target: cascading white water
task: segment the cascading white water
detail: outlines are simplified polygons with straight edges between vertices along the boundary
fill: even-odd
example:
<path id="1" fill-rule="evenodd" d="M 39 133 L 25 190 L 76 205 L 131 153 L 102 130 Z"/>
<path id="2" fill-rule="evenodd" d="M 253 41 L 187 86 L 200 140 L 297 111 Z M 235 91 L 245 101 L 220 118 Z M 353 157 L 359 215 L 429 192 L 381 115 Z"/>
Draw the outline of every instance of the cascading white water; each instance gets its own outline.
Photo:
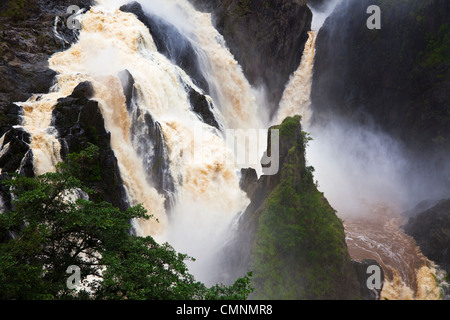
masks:
<path id="1" fill-rule="evenodd" d="M 184 252 L 196 258 L 197 262 L 190 267 L 199 280 L 208 281 L 211 277 L 206 267 L 217 249 L 223 241 L 227 228 L 234 217 L 248 205 L 249 200 L 239 186 L 239 166 L 235 163 L 233 151 L 229 149 L 222 133 L 201 121 L 193 111 L 188 98 L 186 84 L 201 92 L 185 72 L 159 53 L 147 28 L 132 14 L 120 11 L 103 1 L 98 6 L 81 16 L 82 28 L 78 41 L 67 50 L 56 54 L 49 61 L 50 67 L 58 73 L 57 84 L 49 94 L 34 97 L 21 104 L 24 110 L 23 128 L 31 134 L 35 169 L 38 174 L 53 170 L 56 163 L 60 161 L 60 146 L 54 129 L 50 127 L 53 108 L 59 98 L 70 95 L 76 85 L 83 81 L 90 81 L 94 89 L 93 99 L 98 101 L 105 123 L 106 130 L 111 133 L 111 147 L 117 159 L 122 179 L 132 205 L 140 203 L 160 222 L 136 221 L 136 228 L 142 236 L 151 235 L 160 242 L 167 241 L 179 251 Z M 179 2 L 189 20 L 183 21 L 199 33 L 190 35 L 192 43 L 204 56 L 209 67 L 204 75 L 213 86 L 216 94 L 210 101 L 220 107 L 216 115 L 224 128 L 260 128 L 255 97 L 239 66 L 212 25 L 211 16 L 197 12 L 186 2 Z M 128 113 L 119 73 L 127 69 L 133 78 L 140 108 L 149 112 L 160 125 L 167 145 L 171 174 L 174 178 L 176 195 L 170 221 L 164 206 L 164 198 L 146 179 L 147 174 L 129 136 L 132 122 Z M 201 133 L 201 142 L 195 140 L 197 132 Z M 200 161 L 195 153 L 203 154 Z"/>
<path id="2" fill-rule="evenodd" d="M 304 127 L 308 127 L 311 117 L 310 102 L 313 69 L 315 53 L 315 46 L 316 34 L 314 31 L 310 31 L 308 40 L 305 47 L 299 68 L 293 73 L 284 91 L 277 113 L 272 123 L 274 125 L 281 123 L 286 117 L 296 115 L 302 115 L 302 123 Z"/>
<path id="3" fill-rule="evenodd" d="M 190 266 L 193 273 L 200 276 L 204 282 L 212 281 L 210 277 L 210 263 L 227 235 L 228 228 L 233 218 L 248 205 L 249 200 L 239 187 L 238 174 L 241 163 L 235 163 L 233 150 L 229 150 L 224 144 L 224 137 L 214 134 L 209 127 L 204 128 L 201 135 L 200 149 L 191 146 L 187 148 L 192 142 L 193 129 L 198 129 L 199 123 L 188 124 L 184 121 L 174 123 L 165 133 L 169 147 L 172 151 L 171 164 L 183 178 L 183 186 L 179 188 L 178 201 L 172 213 L 173 218 L 166 232 L 166 239 L 180 251 L 189 253 L 197 259 L 197 263 Z M 254 93 L 238 64 L 226 46 L 223 38 L 213 25 L 210 14 L 198 12 L 186 1 L 142 1 L 143 8 L 164 18 L 175 26 L 191 42 L 200 58 L 202 71 L 210 87 L 213 102 L 220 110 L 218 118 L 225 129 L 258 129 L 262 127 Z M 189 166 L 181 162 L 184 160 L 178 155 L 181 151 L 190 153 L 194 160 Z M 186 130 L 192 131 L 186 135 L 176 130 L 180 126 L 185 126 Z M 203 154 L 201 162 L 195 160 L 197 156 L 194 152 Z M 245 144 L 244 149 L 249 153 L 249 148 Z M 197 137 L 195 143 L 199 142 Z"/>

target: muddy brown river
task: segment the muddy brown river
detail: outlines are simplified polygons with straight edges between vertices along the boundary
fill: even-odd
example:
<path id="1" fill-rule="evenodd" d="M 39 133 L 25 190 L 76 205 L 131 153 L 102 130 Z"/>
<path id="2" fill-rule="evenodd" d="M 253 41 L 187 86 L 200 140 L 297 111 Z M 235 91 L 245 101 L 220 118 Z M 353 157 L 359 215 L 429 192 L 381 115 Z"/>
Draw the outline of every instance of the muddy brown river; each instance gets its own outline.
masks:
<path id="1" fill-rule="evenodd" d="M 441 291 L 436 280 L 436 266 L 423 255 L 413 239 L 400 228 L 407 221 L 392 209 L 384 205 L 367 207 L 368 214 L 363 217 L 341 216 L 346 230 L 346 242 L 353 260 L 374 259 L 382 266 L 385 273 L 385 281 L 381 296 L 381 300 L 435 300 L 441 298 Z"/>

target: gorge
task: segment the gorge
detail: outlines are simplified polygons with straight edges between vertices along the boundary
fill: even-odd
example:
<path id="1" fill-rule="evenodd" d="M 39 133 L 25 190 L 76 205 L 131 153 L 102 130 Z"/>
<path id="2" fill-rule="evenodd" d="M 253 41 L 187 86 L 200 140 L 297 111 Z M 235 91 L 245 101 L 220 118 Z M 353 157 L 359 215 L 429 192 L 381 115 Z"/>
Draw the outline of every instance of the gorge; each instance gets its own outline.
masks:
<path id="1" fill-rule="evenodd" d="M 169 0 L 133 1 L 64 1 L 22 0 L 34 13 L 7 3 L 1 5 L 0 56 L 0 180 L 7 180 L 13 172 L 30 177 L 54 171 L 57 163 L 93 144 L 98 147 L 99 180 L 90 182 L 98 197 L 123 210 L 140 203 L 158 220 L 133 222 L 132 234 L 151 237 L 197 259 L 187 265 L 196 278 L 207 284 L 232 283 L 252 270 L 253 299 L 448 299 L 446 278 L 450 233 L 448 201 L 450 187 L 449 144 L 449 37 L 450 6 L 445 0 L 421 1 L 409 0 L 394 4 L 379 0 L 308 1 L 304 0 L 238 1 Z M 380 5 L 383 21 L 381 30 L 368 30 L 366 24 L 368 5 Z M 371 291 L 367 286 L 368 266 L 379 266 L 383 272 L 382 287 Z M 10 210 L 14 205 L 14 192 L 0 184 L 0 211 Z M 81 30 L 67 29 L 67 6 L 78 5 Z M 248 159 L 265 159 L 276 151 L 279 171 L 268 174 L 267 162 L 255 163 Z M 227 130 L 235 131 L 237 144 L 227 145 Z M 0 242 L 12 241 L 9 232 L 0 228 Z M 237 150 L 245 150 L 248 161 L 237 161 Z M 254 131 L 266 134 L 252 141 Z"/>

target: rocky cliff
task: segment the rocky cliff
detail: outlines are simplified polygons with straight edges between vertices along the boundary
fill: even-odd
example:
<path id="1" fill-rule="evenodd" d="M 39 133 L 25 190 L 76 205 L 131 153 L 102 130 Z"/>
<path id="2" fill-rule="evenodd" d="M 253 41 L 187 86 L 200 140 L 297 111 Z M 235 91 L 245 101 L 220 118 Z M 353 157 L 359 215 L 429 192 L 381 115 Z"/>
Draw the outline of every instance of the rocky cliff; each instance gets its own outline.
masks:
<path id="1" fill-rule="evenodd" d="M 409 220 L 403 227 L 406 233 L 412 236 L 417 242 L 422 252 L 431 260 L 435 262 L 448 273 L 450 272 L 450 199 L 445 199 L 432 204 L 423 203 L 417 206 L 415 210 L 405 213 Z"/>
<path id="2" fill-rule="evenodd" d="M 74 5 L 87 9 L 91 4 L 91 0 L 81 0 L 69 1 L 63 0 L 53 1 L 31 0 L 20 0 L 16 1 L 8 0 L 0 3 L 0 137 L 4 137 L 0 144 L 0 163 L 1 173 L 0 180 L 6 178 L 9 173 L 17 172 L 30 176 L 34 175 L 32 162 L 33 156 L 29 148 L 30 136 L 19 127 L 14 127 L 21 124 L 22 108 L 15 104 L 15 102 L 24 102 L 34 94 L 48 93 L 56 73 L 48 68 L 48 59 L 52 54 L 65 48 L 72 42 L 76 40 L 76 32 L 63 27 L 67 16 L 67 6 Z M 8 208 L 10 198 L 7 191 L 0 186 L 0 191 Z"/>
<path id="3" fill-rule="evenodd" d="M 70 96 L 59 99 L 57 103 L 54 107 L 51 125 L 56 128 L 61 146 L 61 158 L 65 159 L 68 154 L 81 152 L 87 148 L 92 144 L 98 147 L 98 152 L 89 163 L 86 163 L 83 169 L 85 173 L 84 180 L 85 185 L 93 189 L 100 200 L 107 201 L 124 211 L 129 207 L 127 200 L 126 194 L 120 174 L 118 164 L 110 145 L 110 133 L 105 130 L 104 120 L 97 101 L 91 100 L 94 92 L 92 86 L 89 82 L 82 82 L 75 88 Z"/>
<path id="4" fill-rule="evenodd" d="M 332 208 L 313 182 L 313 168 L 306 166 L 304 153 L 308 138 L 301 128 L 298 117 L 294 117 L 273 128 L 280 130 L 280 171 L 276 175 L 257 178 L 254 171 L 246 170 L 242 184 L 252 201 L 240 219 L 238 236 L 230 246 L 235 251 L 227 256 L 229 278 L 253 269 L 256 288 L 255 298 L 311 299 L 344 299 L 365 298 L 358 273 L 348 254 L 343 226 Z M 25 175 L 33 175 L 32 154 L 29 147 L 30 135 L 14 125 L 21 124 L 21 108 L 14 102 L 27 100 L 32 94 L 47 93 L 53 82 L 54 72 L 48 69 L 47 61 L 50 55 L 65 48 L 77 39 L 75 33 L 64 28 L 67 6 L 74 4 L 84 7 L 90 6 L 90 1 L 66 1 L 21 0 L 2 2 L 0 37 L 0 138 L 0 155 L 1 179 L 18 170 Z M 311 23 L 311 12 L 303 0 L 286 1 L 274 0 L 263 2 L 254 0 L 230 1 L 209 1 L 205 9 L 214 11 L 216 24 L 251 82 L 267 88 L 272 109 L 276 106 L 290 74 L 298 67 Z M 78 85 L 69 96 L 60 99 L 54 109 L 52 124 L 56 129 L 62 146 L 61 154 L 63 158 L 72 152 L 77 152 L 94 143 L 99 149 L 99 154 L 86 168 L 90 174 L 87 184 L 98 192 L 98 196 L 122 209 L 128 207 L 116 159 L 110 147 L 110 136 L 104 127 L 104 121 L 97 102 L 92 99 L 92 87 L 87 81 Z M 156 121 L 146 116 L 143 124 L 149 128 L 151 144 L 144 144 L 140 155 L 147 154 L 150 148 L 159 155 L 146 162 L 148 171 L 157 176 L 164 171 L 164 142 Z M 196 101 L 194 109 L 210 126 L 218 126 L 202 95 L 191 91 L 190 100 Z M 161 39 L 158 49 L 164 52 L 164 45 L 171 45 L 164 39 L 165 31 L 175 32 L 170 26 L 140 17 Z M 198 71 L 187 46 L 176 63 L 187 68 L 195 80 Z M 123 85 L 129 113 L 142 112 L 133 103 L 133 81 L 129 78 Z M 171 178 L 163 175 L 158 178 L 162 191 L 172 192 Z M 0 188 L 0 193 L 7 208 L 10 203 L 9 192 Z M 197 82 L 201 87 L 203 79 L 197 78 Z M 130 11 L 140 8 L 131 6 Z M 198 5 L 206 2 L 196 0 Z"/>
<path id="5" fill-rule="evenodd" d="M 332 117 L 340 116 L 361 123 L 375 126 L 398 138 L 406 144 L 410 151 L 419 154 L 425 151 L 439 155 L 438 165 L 448 157 L 450 145 L 450 3 L 445 0 L 416 1 L 344 0 L 326 21 L 318 35 L 316 45 L 316 56 L 312 89 L 312 101 L 316 121 L 327 121 Z M 381 29 L 369 30 L 365 24 L 369 16 L 366 12 L 369 5 L 378 5 L 381 10 Z"/>
<path id="6" fill-rule="evenodd" d="M 236 236 L 225 250 L 226 261 L 224 263 L 227 267 L 224 272 L 232 279 L 243 274 L 248 270 L 253 271 L 254 299 L 376 299 L 377 294 L 368 293 L 366 284 L 367 274 L 359 271 L 365 268 L 363 264 L 351 261 L 346 244 L 343 224 L 323 195 L 317 189 L 313 179 L 313 168 L 306 165 L 305 156 L 305 149 L 308 142 L 308 135 L 302 131 L 299 116 L 287 119 L 280 125 L 270 128 L 280 131 L 280 171 L 273 176 L 263 175 L 257 180 L 252 169 L 243 170 L 242 188 L 250 195 L 251 202 L 239 220 Z M 267 152 L 271 152 L 270 137 L 269 133 L 269 146 Z"/>
<path id="7" fill-rule="evenodd" d="M 18 172 L 27 176 L 34 176 L 33 154 L 30 148 L 30 135 L 16 125 L 21 125 L 22 108 L 14 102 L 24 102 L 33 95 L 48 93 L 55 77 L 56 73 L 48 67 L 48 59 L 54 53 L 65 49 L 76 40 L 78 31 L 66 27 L 67 18 L 71 15 L 66 12 L 69 5 L 76 5 L 86 11 L 94 2 L 90 0 L 68 1 L 64 0 L 52 1 L 28 0 L 2 2 L 0 18 L 0 99 L 0 135 L 3 139 L 0 144 L 0 163 L 1 173 L 0 180 L 7 179 L 11 173 Z M 97 192 L 96 196 L 122 209 L 128 207 L 116 159 L 110 147 L 110 135 L 106 132 L 103 119 L 97 102 L 92 100 L 93 90 L 89 83 L 81 83 L 70 96 L 59 100 L 53 111 L 52 124 L 57 131 L 61 146 L 61 155 L 63 159 L 70 153 L 80 151 L 92 144 L 98 147 L 99 151 L 92 163 L 87 164 L 86 170 L 92 173 L 96 169 L 96 176 L 86 177 L 85 183 Z M 4 187 L 0 186 L 0 192 L 6 209 L 10 206 L 11 196 Z"/>
<path id="8" fill-rule="evenodd" d="M 354 123 L 383 131 L 403 143 L 409 161 L 418 163 L 409 174 L 414 175 L 420 170 L 425 173 L 422 177 L 429 180 L 431 188 L 449 190 L 450 171 L 450 88 L 450 3 L 446 0 L 416 1 L 343 0 L 326 21 L 318 35 L 316 43 L 316 55 L 311 98 L 313 105 L 315 123 L 324 123 L 342 118 Z M 425 255 L 448 269 L 449 221 L 448 199 L 424 208 L 416 208 L 414 215 L 409 214 L 410 220 L 405 227 L 406 232 L 414 237 Z M 381 29 L 369 30 L 365 24 L 370 15 L 366 12 L 369 5 L 378 5 L 381 10 Z M 423 199 L 411 199 L 411 208 Z"/>

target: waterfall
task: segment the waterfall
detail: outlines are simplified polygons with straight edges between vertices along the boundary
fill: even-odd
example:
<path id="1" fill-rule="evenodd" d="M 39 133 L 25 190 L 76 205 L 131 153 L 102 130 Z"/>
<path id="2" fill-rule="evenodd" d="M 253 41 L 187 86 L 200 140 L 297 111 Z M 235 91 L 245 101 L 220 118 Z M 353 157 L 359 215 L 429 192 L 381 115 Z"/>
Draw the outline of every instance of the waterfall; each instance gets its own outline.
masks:
<path id="1" fill-rule="evenodd" d="M 238 136 L 238 150 L 242 147 L 248 157 L 260 159 L 265 147 L 268 123 L 264 106 L 259 104 L 258 91 L 249 84 L 240 66 L 228 49 L 223 37 L 213 26 L 211 14 L 196 11 L 187 0 L 155 0 L 142 2 L 142 10 L 171 25 L 192 48 L 199 65 L 200 75 L 207 85 L 207 90 L 171 57 L 160 52 L 154 36 L 147 26 L 134 15 L 117 9 L 128 1 L 122 0 L 98 0 L 97 5 L 79 16 L 82 26 L 76 42 L 66 50 L 55 54 L 49 59 L 49 67 L 57 72 L 54 85 L 48 94 L 35 95 L 25 102 L 17 103 L 23 108 L 22 128 L 30 134 L 35 173 L 41 174 L 55 170 L 55 165 L 62 160 L 57 130 L 51 126 L 53 110 L 59 99 L 69 96 L 77 85 L 85 81 L 91 82 L 94 90 L 93 100 L 98 102 L 110 140 L 129 201 L 133 205 L 142 204 L 157 220 L 133 222 L 139 236 L 153 236 L 158 242 L 168 242 L 178 251 L 194 257 L 198 261 L 189 264 L 189 268 L 198 280 L 211 284 L 215 278 L 213 265 L 216 252 L 227 239 L 232 223 L 249 204 L 249 199 L 239 186 L 240 169 L 258 164 L 236 163 L 236 149 L 227 143 L 226 130 L 234 129 Z M 310 122 L 312 115 L 310 98 L 318 23 L 314 23 L 314 31 L 310 32 L 300 64 L 288 82 L 276 113 L 270 124 L 279 124 L 288 116 L 301 114 L 304 128 L 311 131 L 315 140 L 307 152 L 307 159 L 317 170 L 316 177 L 325 188 L 325 196 L 338 211 L 359 211 L 361 206 L 352 207 L 356 198 L 380 196 L 376 200 L 401 198 L 397 188 L 385 187 L 384 180 L 372 179 L 376 189 L 367 188 L 367 184 L 352 185 L 353 179 L 360 181 L 372 161 L 386 165 L 386 171 L 376 171 L 380 175 L 387 175 L 401 167 L 401 163 L 384 162 L 392 149 L 382 149 L 387 153 L 375 154 L 367 152 L 367 143 L 359 150 L 362 135 L 375 149 L 390 139 L 366 132 L 352 136 L 353 130 L 342 133 L 314 126 Z M 405 283 L 404 275 L 392 268 L 391 281 L 387 282 L 383 296 L 389 298 L 437 297 L 431 280 L 435 272 L 432 265 L 419 255 L 410 257 L 415 264 L 415 279 Z M 392 252 L 385 237 L 378 242 L 377 233 L 371 238 L 367 228 L 361 231 L 355 221 L 349 220 L 346 224 L 347 236 L 353 256 L 377 244 L 392 261 L 404 258 Z M 172 194 L 162 193 L 147 165 L 162 155 L 166 162 L 163 174 L 168 181 L 162 189 L 168 188 Z M 413 246 L 390 218 L 387 223 L 377 227 L 386 231 L 415 250 Z M 259 141 L 259 149 L 247 144 L 245 134 L 246 130 L 265 130 L 264 141 Z M 141 142 L 151 132 L 150 123 L 163 146 L 160 154 L 154 152 L 155 144 Z M 350 160 L 362 153 L 366 157 L 363 166 L 354 166 Z M 209 117 L 209 122 L 196 109 L 198 101 Z M 130 85 L 133 91 L 131 103 L 123 90 Z M 349 145 L 354 149 L 337 150 Z M 411 283 L 415 284 L 417 293 L 413 292 Z M 0 197 L 0 213 L 4 206 Z M 376 259 L 382 256 L 375 251 Z M 168 196 L 172 205 L 167 206 Z"/>
<path id="2" fill-rule="evenodd" d="M 56 104 L 58 99 L 65 96 L 70 95 L 73 90 L 80 80 L 78 76 L 74 75 L 61 75 L 57 77 L 57 84 L 51 88 L 51 93 L 43 95 L 34 95 L 26 102 L 16 104 L 22 107 L 23 111 L 22 123 L 23 129 L 31 135 L 31 142 L 30 147 L 33 151 L 34 159 L 34 168 L 35 174 L 39 175 L 48 172 L 54 171 L 55 165 L 61 161 L 60 151 L 61 147 L 56 134 L 56 129 L 51 126 L 52 114 L 53 108 Z"/>
<path id="3" fill-rule="evenodd" d="M 316 34 L 314 31 L 310 31 L 308 40 L 305 47 L 301 62 L 298 69 L 292 75 L 286 87 L 279 105 L 277 113 L 272 124 L 275 125 L 281 123 L 286 117 L 296 115 L 301 115 L 303 125 L 308 127 L 311 117 L 311 104 L 310 97 L 311 93 L 312 75 L 314 63 Z"/>
<path id="4" fill-rule="evenodd" d="M 95 90 L 92 99 L 98 101 L 105 123 L 105 128 L 111 135 L 111 147 L 117 159 L 120 173 L 130 202 L 133 206 L 140 203 L 158 220 L 133 222 L 138 234 L 144 236 L 150 235 L 160 242 L 169 242 L 178 251 L 186 253 L 196 258 L 197 262 L 190 267 L 199 280 L 208 281 L 211 277 L 207 266 L 226 236 L 229 224 L 248 205 L 249 200 L 238 184 L 241 166 L 236 163 L 234 151 L 226 144 L 226 136 L 220 129 L 261 129 L 254 92 L 234 58 L 227 48 L 223 39 L 212 24 L 210 15 L 197 12 L 186 2 L 180 1 L 177 10 L 184 12 L 185 21 L 195 33 L 185 32 L 202 61 L 202 71 L 211 89 L 211 96 L 207 95 L 179 66 L 159 52 L 149 29 L 133 15 L 101 2 L 80 17 L 82 27 L 77 42 L 65 51 L 54 54 L 49 61 L 50 68 L 57 72 L 56 83 L 50 93 L 36 96 L 21 104 L 24 114 L 22 126 L 30 134 L 36 174 L 52 171 L 57 163 L 61 160 L 59 143 L 56 129 L 51 127 L 52 111 L 59 98 L 68 96 L 80 82 L 89 81 Z M 166 198 L 155 187 L 155 183 L 145 168 L 136 135 L 145 135 L 148 130 L 145 125 L 145 115 L 151 117 L 161 130 L 169 165 L 168 173 L 173 179 L 175 193 L 173 205 L 168 212 L 164 204 Z M 220 127 L 216 128 L 204 122 L 195 111 L 190 99 L 191 93 L 204 98 Z M 129 112 L 123 87 L 124 83 L 123 73 L 126 69 L 133 80 L 135 110 Z"/>

